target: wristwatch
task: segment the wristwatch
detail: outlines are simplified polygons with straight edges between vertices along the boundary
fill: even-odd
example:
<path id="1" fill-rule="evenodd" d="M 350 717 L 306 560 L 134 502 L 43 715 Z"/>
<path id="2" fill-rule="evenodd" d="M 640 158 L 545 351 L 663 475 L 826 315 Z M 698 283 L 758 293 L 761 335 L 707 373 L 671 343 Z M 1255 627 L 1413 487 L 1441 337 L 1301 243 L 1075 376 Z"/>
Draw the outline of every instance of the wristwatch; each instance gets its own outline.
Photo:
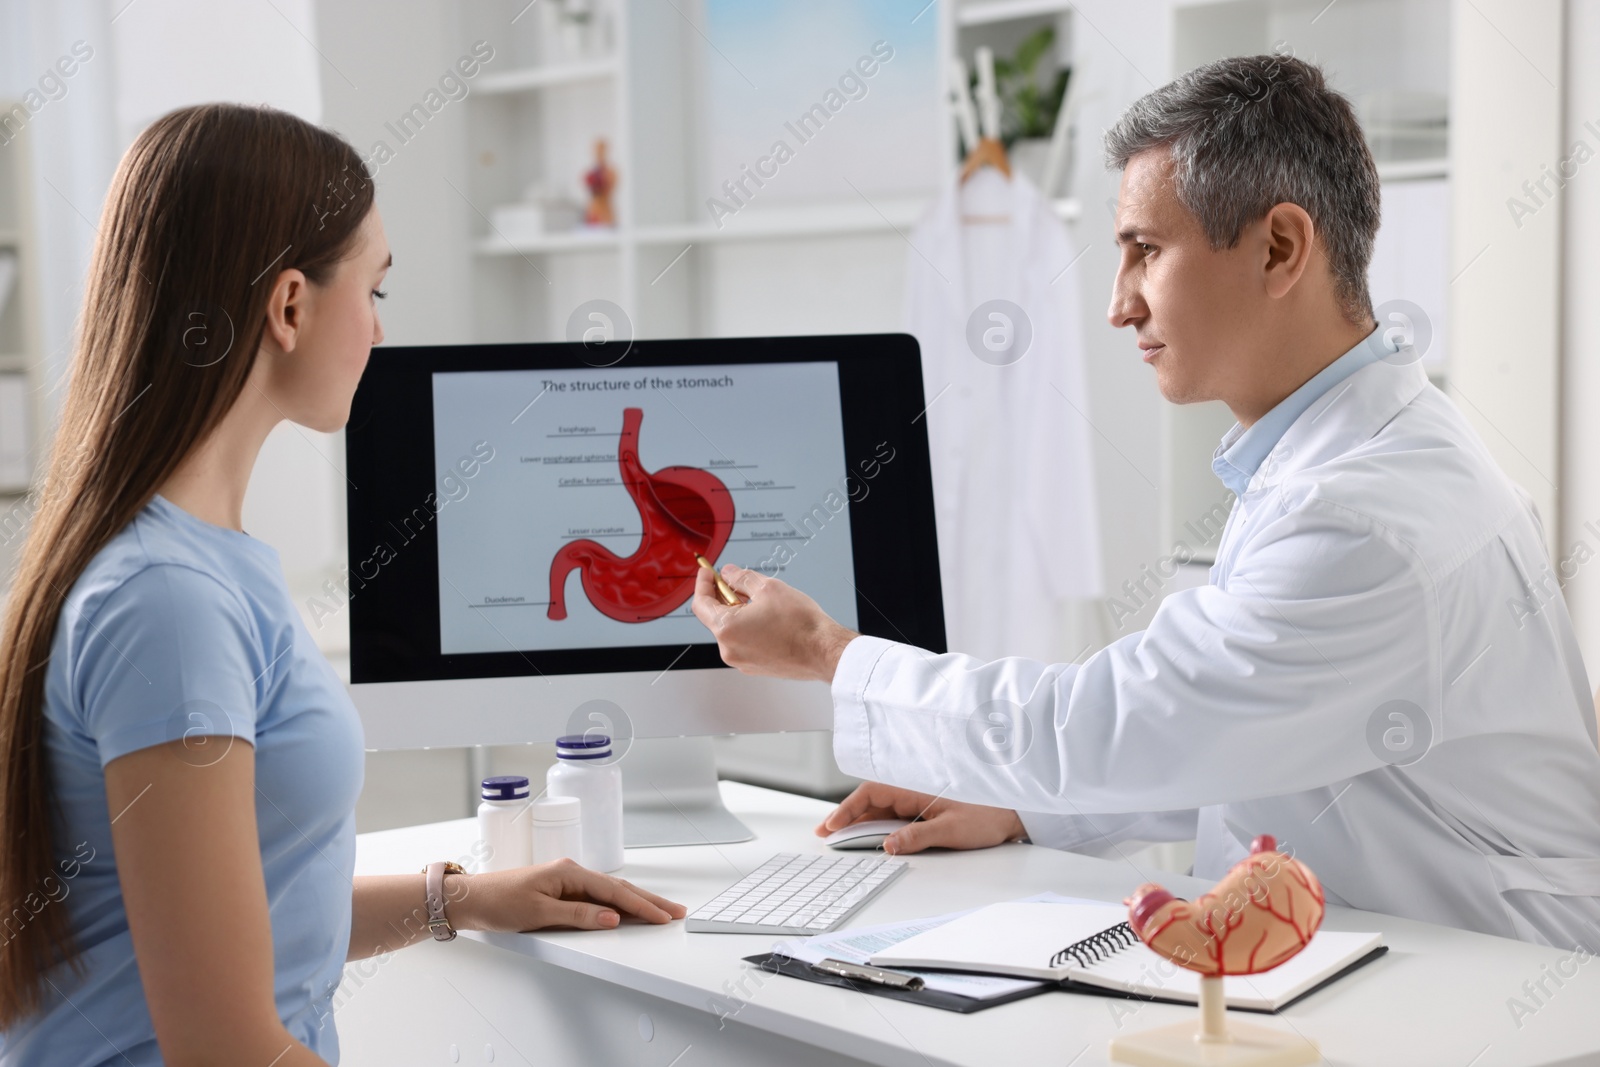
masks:
<path id="1" fill-rule="evenodd" d="M 445 915 L 445 897 L 443 887 L 443 879 L 446 874 L 466 874 L 465 869 L 458 863 L 451 861 L 436 861 L 421 869 L 426 876 L 425 887 L 428 927 L 437 941 L 450 941 L 458 935 Z"/>

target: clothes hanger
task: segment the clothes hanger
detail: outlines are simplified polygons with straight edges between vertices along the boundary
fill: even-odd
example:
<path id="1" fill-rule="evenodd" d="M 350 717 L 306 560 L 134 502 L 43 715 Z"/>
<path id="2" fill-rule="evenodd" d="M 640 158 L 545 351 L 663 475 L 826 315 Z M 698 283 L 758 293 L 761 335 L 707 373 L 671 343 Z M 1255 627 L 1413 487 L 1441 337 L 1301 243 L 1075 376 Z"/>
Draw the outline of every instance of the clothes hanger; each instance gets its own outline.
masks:
<path id="1" fill-rule="evenodd" d="M 1009 179 L 1011 174 L 1009 160 L 999 139 L 999 119 L 1000 105 L 996 88 L 992 49 L 980 46 L 975 53 L 978 78 L 978 116 L 981 123 L 981 135 L 968 153 L 960 175 L 960 181 L 964 183 L 981 167 L 987 165 L 993 166 Z M 971 102 L 965 79 L 965 67 L 958 58 L 956 64 L 962 73 L 961 98 L 964 103 L 963 110 L 970 114 Z"/>
<path id="2" fill-rule="evenodd" d="M 964 160 L 974 149 L 979 139 L 977 117 L 968 86 L 968 73 L 966 65 L 960 57 L 952 57 L 947 68 L 947 101 L 957 121 L 957 129 Z"/>
<path id="3" fill-rule="evenodd" d="M 999 137 L 1000 104 L 996 88 L 992 49 L 980 46 L 975 53 L 978 77 L 977 118 L 981 125 L 981 135 L 974 129 L 973 102 L 969 94 L 966 68 L 959 56 L 952 61 L 952 95 L 967 154 L 958 179 L 963 184 L 983 166 L 994 166 L 1008 181 L 1012 175 L 1009 160 Z M 963 215 L 963 223 L 1006 223 L 1010 221 L 1010 214 Z"/>

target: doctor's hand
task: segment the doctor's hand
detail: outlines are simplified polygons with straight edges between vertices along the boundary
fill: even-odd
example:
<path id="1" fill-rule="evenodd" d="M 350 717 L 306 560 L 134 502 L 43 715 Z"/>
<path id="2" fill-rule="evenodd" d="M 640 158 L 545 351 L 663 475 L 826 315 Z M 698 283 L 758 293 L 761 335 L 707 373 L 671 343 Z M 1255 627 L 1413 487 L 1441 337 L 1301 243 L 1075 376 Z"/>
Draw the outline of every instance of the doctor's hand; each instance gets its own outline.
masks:
<path id="1" fill-rule="evenodd" d="M 814 831 L 820 837 L 861 821 L 883 819 L 921 819 L 894 832 L 884 842 L 884 850 L 892 854 L 908 854 L 932 847 L 959 849 L 987 848 L 1023 837 L 1027 834 L 1018 814 L 1012 810 L 959 802 L 880 783 L 865 783 L 854 790 Z"/>
<path id="2" fill-rule="evenodd" d="M 723 661 L 745 673 L 793 679 L 831 682 L 845 646 L 859 634 L 833 621 L 812 598 L 780 580 L 729 563 L 720 569 L 723 577 L 741 597 L 742 604 L 729 607 L 718 594 L 713 574 L 703 566 L 699 570 L 691 609 L 716 637 Z"/>
<path id="3" fill-rule="evenodd" d="M 551 927 L 586 929 L 609 929 L 617 927 L 625 916 L 660 925 L 685 916 L 687 908 L 618 878 L 592 871 L 567 858 L 553 862 L 484 873 L 445 876 L 444 892 L 448 918 L 459 929 L 523 932 Z"/>

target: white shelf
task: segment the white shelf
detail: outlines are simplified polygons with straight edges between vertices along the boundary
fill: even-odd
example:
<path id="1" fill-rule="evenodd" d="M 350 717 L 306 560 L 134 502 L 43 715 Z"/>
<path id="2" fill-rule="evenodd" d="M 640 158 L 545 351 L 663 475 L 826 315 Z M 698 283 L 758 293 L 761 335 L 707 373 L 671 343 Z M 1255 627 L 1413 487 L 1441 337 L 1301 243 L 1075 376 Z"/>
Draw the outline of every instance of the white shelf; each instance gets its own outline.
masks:
<path id="1" fill-rule="evenodd" d="M 1449 161 L 1444 158 L 1380 162 L 1376 164 L 1380 181 L 1399 181 L 1444 178 L 1449 176 Z"/>
<path id="2" fill-rule="evenodd" d="M 856 234 L 906 233 L 920 218 L 927 207 L 927 199 L 882 202 L 878 205 L 848 204 L 773 210 L 730 217 L 720 229 L 710 222 L 657 224 L 635 228 L 625 235 L 618 231 L 556 233 L 524 241 L 510 241 L 495 234 L 478 240 L 474 250 L 481 256 L 505 256 L 594 251 L 616 249 L 627 239 L 640 246 L 816 238 Z M 1051 202 L 1058 216 L 1067 222 L 1078 219 L 1082 207 L 1076 199 L 1058 199 Z"/>
<path id="3" fill-rule="evenodd" d="M 1072 10 L 1073 4 L 1064 0 L 989 0 L 981 3 L 966 3 L 957 9 L 956 20 L 959 25 L 966 26 L 1016 20 L 1063 13 Z"/>
<path id="4" fill-rule="evenodd" d="M 613 78 L 617 72 L 617 61 L 613 58 L 526 68 L 483 75 L 476 87 L 481 94 L 509 94 Z"/>
<path id="5" fill-rule="evenodd" d="M 20 243 L 20 234 L 17 230 L 11 229 L 0 228 L 0 246 L 14 246 Z"/>
<path id="6" fill-rule="evenodd" d="M 720 228 L 711 222 L 662 224 L 640 227 L 634 232 L 640 245 L 742 241 L 781 238 L 803 238 L 855 234 L 887 233 L 895 229 L 904 231 L 914 224 L 926 207 L 926 199 L 886 201 L 875 206 L 860 202 L 807 207 L 743 211 L 726 219 Z"/>
<path id="7" fill-rule="evenodd" d="M 10 374 L 17 373 L 25 373 L 28 366 L 28 360 L 25 354 L 17 353 L 0 353 L 0 373 Z"/>
<path id="8" fill-rule="evenodd" d="M 612 230 L 582 230 L 544 235 L 526 240 L 513 241 L 495 234 L 480 238 L 475 245 L 476 254 L 487 256 L 509 256 L 565 252 L 586 252 L 616 250 L 620 245 L 619 231 Z"/>

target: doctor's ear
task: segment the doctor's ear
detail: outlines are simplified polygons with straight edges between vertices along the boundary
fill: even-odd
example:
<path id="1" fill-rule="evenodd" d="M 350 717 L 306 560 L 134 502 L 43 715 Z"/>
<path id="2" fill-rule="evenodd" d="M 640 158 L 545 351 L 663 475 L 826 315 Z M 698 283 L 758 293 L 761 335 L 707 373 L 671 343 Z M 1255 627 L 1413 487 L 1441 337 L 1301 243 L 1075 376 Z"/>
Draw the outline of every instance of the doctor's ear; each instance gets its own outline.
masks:
<path id="1" fill-rule="evenodd" d="M 1280 203 L 1271 208 L 1258 224 L 1265 242 L 1264 279 L 1267 295 L 1277 300 L 1289 293 L 1305 273 L 1312 261 L 1312 256 L 1324 254 L 1316 246 L 1317 234 L 1314 222 L 1306 210 L 1294 203 Z"/>

